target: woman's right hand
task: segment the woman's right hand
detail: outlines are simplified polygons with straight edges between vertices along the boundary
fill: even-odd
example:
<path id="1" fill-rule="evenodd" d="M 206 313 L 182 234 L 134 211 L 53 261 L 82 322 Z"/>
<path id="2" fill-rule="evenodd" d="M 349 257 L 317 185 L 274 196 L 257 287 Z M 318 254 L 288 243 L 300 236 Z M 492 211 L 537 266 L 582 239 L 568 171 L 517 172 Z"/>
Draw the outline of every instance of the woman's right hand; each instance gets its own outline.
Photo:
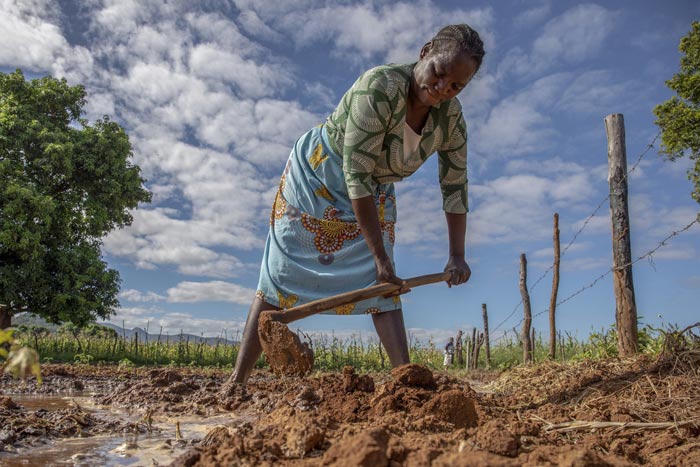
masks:
<path id="1" fill-rule="evenodd" d="M 407 285 L 406 281 L 396 276 L 393 265 L 389 257 L 379 259 L 375 259 L 375 263 L 377 274 L 377 284 L 386 283 L 392 283 L 402 286 L 399 290 L 388 295 L 387 297 L 404 294 L 410 291 Z"/>

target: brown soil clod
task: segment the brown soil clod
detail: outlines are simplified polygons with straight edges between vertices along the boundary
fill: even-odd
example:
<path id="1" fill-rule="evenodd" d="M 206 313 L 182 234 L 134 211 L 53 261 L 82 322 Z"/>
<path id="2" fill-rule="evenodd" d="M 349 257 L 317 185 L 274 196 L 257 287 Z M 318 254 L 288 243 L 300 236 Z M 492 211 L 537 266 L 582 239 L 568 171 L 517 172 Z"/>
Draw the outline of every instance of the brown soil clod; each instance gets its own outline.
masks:
<path id="1" fill-rule="evenodd" d="M 375 387 L 374 380 L 368 375 L 356 375 L 353 366 L 345 366 L 343 369 L 343 388 L 347 393 L 351 393 L 357 391 L 367 392 L 371 393 L 375 391 Z"/>
<path id="2" fill-rule="evenodd" d="M 285 324 L 275 320 L 268 314 L 262 312 L 258 324 L 258 332 L 262 348 L 269 364 L 275 374 L 286 376 L 303 376 L 310 372 L 313 366 L 314 357 L 313 352 L 307 343 L 302 343 L 296 334 L 289 330 Z"/>
<path id="3" fill-rule="evenodd" d="M 462 390 L 458 389 L 454 389 L 438 393 L 438 394 L 424 405 L 422 409 L 424 416 L 432 415 L 443 421 L 453 424 L 457 428 L 468 428 L 477 426 L 478 419 L 474 400 L 466 396 Z"/>
<path id="4" fill-rule="evenodd" d="M 436 383 L 432 371 L 424 365 L 409 363 L 392 369 L 391 374 L 394 380 L 405 386 L 425 388 L 428 389 L 432 389 L 436 388 Z"/>

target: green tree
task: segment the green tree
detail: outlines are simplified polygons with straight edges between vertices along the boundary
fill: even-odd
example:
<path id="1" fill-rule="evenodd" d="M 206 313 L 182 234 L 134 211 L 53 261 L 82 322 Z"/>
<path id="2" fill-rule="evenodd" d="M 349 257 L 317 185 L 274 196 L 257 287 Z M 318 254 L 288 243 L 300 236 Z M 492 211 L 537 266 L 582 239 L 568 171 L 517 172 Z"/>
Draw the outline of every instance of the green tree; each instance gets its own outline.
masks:
<path id="1" fill-rule="evenodd" d="M 656 123 L 662 130 L 662 143 L 660 152 L 670 160 L 675 160 L 686 155 L 694 162 L 694 166 L 687 174 L 693 185 L 692 197 L 700 204 L 700 136 L 700 22 L 692 22 L 692 30 L 680 40 L 679 50 L 683 55 L 680 61 L 680 71 L 666 82 L 667 86 L 678 94 L 653 109 L 657 118 Z"/>
<path id="2" fill-rule="evenodd" d="M 150 193 L 144 189 L 139 167 L 131 163 L 132 149 L 127 135 L 121 127 L 106 116 L 90 125 L 81 115 L 87 94 L 82 86 L 69 86 L 66 81 L 47 77 L 26 82 L 21 70 L 8 74 L 0 73 L 0 329 L 9 327 L 12 314 L 22 311 L 30 311 L 53 323 L 72 322 L 78 325 L 110 316 L 118 304 L 117 296 L 120 280 L 118 272 L 107 267 L 101 255 L 102 238 L 113 229 L 129 225 L 132 221 L 131 211 L 141 202 L 150 202 Z"/>

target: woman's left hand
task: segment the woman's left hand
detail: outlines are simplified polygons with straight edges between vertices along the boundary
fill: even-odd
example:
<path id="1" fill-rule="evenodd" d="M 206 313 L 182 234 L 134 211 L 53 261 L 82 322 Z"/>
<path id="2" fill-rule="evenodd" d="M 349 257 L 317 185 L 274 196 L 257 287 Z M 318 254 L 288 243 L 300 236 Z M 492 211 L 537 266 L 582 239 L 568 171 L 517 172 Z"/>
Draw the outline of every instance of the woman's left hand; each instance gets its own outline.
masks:
<path id="1" fill-rule="evenodd" d="M 452 275 L 450 279 L 447 281 L 448 287 L 461 284 L 467 282 L 471 275 L 471 271 L 464 257 L 462 256 L 450 256 L 444 270 L 447 271 L 451 271 Z"/>

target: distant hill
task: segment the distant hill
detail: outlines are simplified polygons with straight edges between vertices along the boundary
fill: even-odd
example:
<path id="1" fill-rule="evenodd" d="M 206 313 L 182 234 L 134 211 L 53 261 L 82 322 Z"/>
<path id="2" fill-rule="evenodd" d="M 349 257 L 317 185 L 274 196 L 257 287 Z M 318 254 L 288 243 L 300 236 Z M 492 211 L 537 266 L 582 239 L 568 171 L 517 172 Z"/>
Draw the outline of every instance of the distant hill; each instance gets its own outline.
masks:
<path id="1" fill-rule="evenodd" d="M 238 341 L 214 337 L 203 337 L 193 334 L 180 334 L 168 335 L 164 334 L 160 336 L 161 342 L 177 342 L 181 339 L 193 343 L 197 343 L 204 342 L 214 346 L 217 342 L 221 345 L 233 345 L 238 344 Z M 17 327 L 22 325 L 29 326 L 33 325 L 43 327 L 48 329 L 52 332 L 56 332 L 60 326 L 49 323 L 39 316 L 29 313 L 20 313 L 12 317 L 12 326 Z M 114 329 L 120 337 L 124 337 L 128 340 L 132 340 L 135 334 L 138 333 L 140 342 L 147 340 L 151 342 L 158 340 L 158 334 L 148 333 L 143 329 L 139 327 L 131 329 L 124 329 L 111 323 L 105 322 L 98 322 L 99 325 L 109 328 Z"/>
<path id="2" fill-rule="evenodd" d="M 43 327 L 48 329 L 52 332 L 56 332 L 59 327 L 59 325 L 49 323 L 42 318 L 38 316 L 31 313 L 20 313 L 12 316 L 12 326 L 17 327 L 22 325 L 29 326 L 34 325 Z"/>
<path id="3" fill-rule="evenodd" d="M 230 339 L 225 340 L 218 337 L 204 337 L 192 334 L 185 333 L 181 334 L 160 334 L 160 342 L 177 342 L 180 340 L 186 341 L 189 339 L 189 343 L 195 343 L 204 342 L 211 345 L 215 345 L 218 341 L 221 344 L 231 345 L 238 344 L 238 342 Z M 130 329 L 117 326 L 111 323 L 103 322 L 99 322 L 98 324 L 115 330 L 120 337 L 124 337 L 128 340 L 133 339 L 134 335 L 138 333 L 140 341 L 146 341 L 146 337 L 149 342 L 157 341 L 159 337 L 158 333 L 148 333 L 142 328 L 138 327 Z"/>

